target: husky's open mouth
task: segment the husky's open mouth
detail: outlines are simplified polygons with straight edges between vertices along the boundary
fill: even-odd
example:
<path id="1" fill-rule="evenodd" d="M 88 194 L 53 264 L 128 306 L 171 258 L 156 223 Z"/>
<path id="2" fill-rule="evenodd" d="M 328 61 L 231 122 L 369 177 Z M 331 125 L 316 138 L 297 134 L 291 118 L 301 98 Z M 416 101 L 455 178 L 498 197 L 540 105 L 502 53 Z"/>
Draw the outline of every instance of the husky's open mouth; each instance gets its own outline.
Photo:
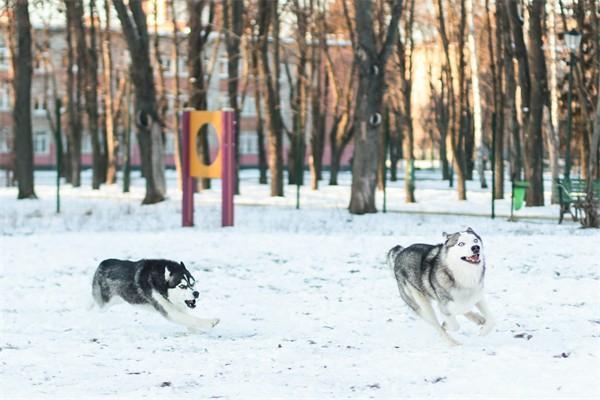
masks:
<path id="1" fill-rule="evenodd" d="M 472 264 L 479 264 L 480 262 L 480 256 L 479 254 L 475 254 L 467 258 L 466 256 L 461 257 L 461 259 Z"/>
<path id="2" fill-rule="evenodd" d="M 195 300 L 185 300 L 185 304 L 190 308 L 195 308 L 196 304 Z"/>

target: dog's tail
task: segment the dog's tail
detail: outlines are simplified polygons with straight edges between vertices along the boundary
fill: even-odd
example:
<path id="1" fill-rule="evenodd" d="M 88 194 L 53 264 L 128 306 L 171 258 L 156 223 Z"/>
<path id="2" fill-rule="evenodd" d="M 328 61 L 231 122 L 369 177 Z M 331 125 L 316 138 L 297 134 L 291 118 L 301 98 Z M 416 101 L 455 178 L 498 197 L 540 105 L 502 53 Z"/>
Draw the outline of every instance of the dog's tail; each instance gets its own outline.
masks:
<path id="1" fill-rule="evenodd" d="M 403 246 L 397 245 L 388 251 L 386 259 L 389 268 L 393 271 L 394 271 L 395 267 L 395 261 L 398 254 L 403 250 Z"/>

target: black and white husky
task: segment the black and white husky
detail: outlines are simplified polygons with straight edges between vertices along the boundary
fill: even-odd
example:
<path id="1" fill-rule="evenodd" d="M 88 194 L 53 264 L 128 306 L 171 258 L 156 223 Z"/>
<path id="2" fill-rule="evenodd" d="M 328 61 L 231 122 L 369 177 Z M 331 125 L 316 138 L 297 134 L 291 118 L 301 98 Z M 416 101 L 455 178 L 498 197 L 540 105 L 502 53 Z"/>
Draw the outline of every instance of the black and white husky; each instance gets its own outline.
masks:
<path id="1" fill-rule="evenodd" d="M 120 298 L 131 304 L 152 306 L 165 317 L 174 322 L 185 326 L 192 331 L 205 330 L 213 327 L 220 321 L 216 319 L 201 319 L 188 314 L 186 310 L 195 308 L 199 293 L 194 288 L 195 280 L 183 264 L 168 260 L 154 259 L 135 261 L 108 259 L 100 263 L 94 275 L 92 285 L 92 295 L 98 306 L 103 307 L 116 298 Z"/>
<path id="2" fill-rule="evenodd" d="M 486 303 L 483 290 L 486 266 L 481 237 L 470 228 L 465 231 L 445 235 L 446 239 L 444 243 L 435 245 L 423 244 L 414 244 L 408 247 L 396 246 L 388 252 L 388 263 L 394 272 L 402 299 L 421 317 L 428 322 L 452 345 L 460 344 L 447 333 L 448 330 L 458 330 L 457 315 L 462 315 L 476 324 L 482 325 L 480 335 L 487 335 L 494 327 L 494 320 Z M 444 322 L 440 325 L 432 306 L 435 301 Z M 477 307 L 481 314 L 472 311 L 473 307 Z"/>

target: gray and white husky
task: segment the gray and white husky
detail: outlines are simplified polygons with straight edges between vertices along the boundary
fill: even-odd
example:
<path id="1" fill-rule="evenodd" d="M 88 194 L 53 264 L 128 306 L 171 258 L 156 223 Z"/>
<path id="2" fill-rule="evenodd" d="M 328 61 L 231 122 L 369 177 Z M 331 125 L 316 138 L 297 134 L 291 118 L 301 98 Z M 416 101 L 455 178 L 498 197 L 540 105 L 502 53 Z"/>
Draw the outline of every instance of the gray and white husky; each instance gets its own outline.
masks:
<path id="1" fill-rule="evenodd" d="M 485 259 L 482 238 L 469 227 L 466 231 L 449 234 L 443 233 L 446 239 L 444 243 L 435 245 L 423 244 L 414 244 L 408 247 L 396 246 L 388 252 L 388 263 L 394 272 L 402 299 L 421 317 L 428 322 L 452 345 L 460 345 L 446 331 L 458 330 L 459 326 L 455 316 L 462 315 L 476 324 L 482 325 L 479 335 L 486 335 L 491 331 L 495 323 L 486 302 L 484 294 Z M 443 320 L 441 325 L 432 306 L 435 302 Z M 473 307 L 477 308 L 481 314 L 472 311 Z"/>
<path id="2" fill-rule="evenodd" d="M 186 310 L 195 308 L 199 293 L 194 288 L 195 280 L 182 262 L 178 263 L 174 261 L 158 259 L 150 259 L 135 261 L 108 259 L 100 263 L 94 275 L 92 285 L 92 294 L 95 301 L 100 307 L 104 307 L 117 297 L 131 304 L 144 305 L 150 305 L 165 317 L 174 322 L 186 326 L 190 331 L 205 330 L 213 327 L 220 321 L 216 319 L 201 319 L 188 314 Z"/>

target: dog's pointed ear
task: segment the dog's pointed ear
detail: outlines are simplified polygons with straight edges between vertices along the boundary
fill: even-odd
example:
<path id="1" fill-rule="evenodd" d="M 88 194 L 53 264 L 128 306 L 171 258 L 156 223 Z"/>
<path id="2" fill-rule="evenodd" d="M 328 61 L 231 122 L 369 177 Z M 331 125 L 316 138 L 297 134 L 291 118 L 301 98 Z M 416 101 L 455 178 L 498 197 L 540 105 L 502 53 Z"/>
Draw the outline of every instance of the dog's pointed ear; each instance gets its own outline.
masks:
<path id="1" fill-rule="evenodd" d="M 448 233 L 444 232 L 442 234 L 444 238 L 444 239 L 448 239 L 448 238 L 450 235 Z"/>
<path id="2" fill-rule="evenodd" d="M 185 269 L 187 269 L 182 261 L 181 260 L 179 264 L 182 266 L 180 267 L 183 267 Z"/>
<path id="3" fill-rule="evenodd" d="M 175 278 L 175 274 L 172 273 L 167 266 L 165 266 L 164 277 L 166 283 L 169 288 L 174 288 L 176 285 Z"/>
<path id="4" fill-rule="evenodd" d="M 458 241 L 459 236 L 460 238 L 460 233 L 458 232 L 454 233 L 450 233 L 452 234 L 444 233 L 444 235 L 446 239 L 444 243 L 445 246 L 447 247 L 451 247 L 455 245 Z"/>
<path id="5" fill-rule="evenodd" d="M 467 227 L 466 232 L 471 233 L 475 233 L 473 229 L 471 227 Z"/>

